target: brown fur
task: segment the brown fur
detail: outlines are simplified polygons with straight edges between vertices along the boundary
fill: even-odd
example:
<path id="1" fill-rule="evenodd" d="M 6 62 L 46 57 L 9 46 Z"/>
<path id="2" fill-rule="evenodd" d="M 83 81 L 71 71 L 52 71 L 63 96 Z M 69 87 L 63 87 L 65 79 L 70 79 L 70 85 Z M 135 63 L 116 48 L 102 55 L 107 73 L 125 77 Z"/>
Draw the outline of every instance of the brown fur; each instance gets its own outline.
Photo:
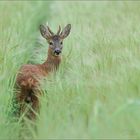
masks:
<path id="1" fill-rule="evenodd" d="M 50 53 L 51 51 L 49 47 L 48 52 L 48 57 L 46 61 L 42 64 L 33 65 L 29 64 L 27 65 L 23 65 L 19 71 L 18 75 L 17 76 L 16 84 L 19 89 L 19 93 L 16 94 L 16 98 L 18 102 L 19 104 L 20 102 L 20 113 L 22 113 L 24 112 L 26 107 L 25 106 L 25 102 L 31 102 L 31 106 L 34 111 L 38 112 L 39 106 L 39 100 L 38 95 L 39 97 L 41 93 L 39 89 L 39 81 L 44 77 L 45 77 L 51 72 L 57 69 L 61 61 L 61 57 L 59 56 L 56 57 L 51 55 Z M 35 118 L 35 113 L 32 111 L 31 110 L 28 116 L 30 118 Z"/>
<path id="2" fill-rule="evenodd" d="M 40 80 L 44 77 L 48 76 L 49 73 L 57 70 L 61 61 L 61 57 L 58 53 L 57 55 L 56 49 L 58 52 L 58 49 L 60 54 L 62 50 L 62 42 L 64 38 L 68 36 L 71 28 L 71 26 L 69 23 L 63 30 L 60 34 L 60 26 L 56 36 L 49 28 L 42 25 L 40 27 L 40 31 L 43 37 L 47 40 L 49 44 L 48 55 L 47 60 L 42 64 L 33 65 L 31 64 L 24 65 L 21 67 L 17 76 L 16 83 L 17 92 L 16 93 L 16 100 L 19 105 L 19 115 L 26 111 L 26 104 L 30 104 L 32 109 L 28 111 L 27 110 L 26 116 L 30 119 L 32 119 L 36 117 L 36 113 L 34 112 L 38 112 L 40 106 L 39 97 L 41 94 L 40 87 L 39 89 L 40 84 Z"/>

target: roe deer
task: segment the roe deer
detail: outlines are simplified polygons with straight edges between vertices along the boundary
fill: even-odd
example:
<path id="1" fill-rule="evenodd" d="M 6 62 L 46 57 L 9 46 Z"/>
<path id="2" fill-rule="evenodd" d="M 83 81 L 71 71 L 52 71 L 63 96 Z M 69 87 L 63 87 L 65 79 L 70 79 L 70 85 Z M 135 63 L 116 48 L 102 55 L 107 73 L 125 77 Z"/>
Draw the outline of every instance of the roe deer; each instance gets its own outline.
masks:
<path id="1" fill-rule="evenodd" d="M 69 24 L 61 31 L 60 25 L 56 35 L 53 33 L 48 26 L 40 25 L 40 32 L 42 36 L 46 39 L 49 44 L 48 52 L 48 56 L 46 60 L 43 64 L 38 64 L 34 65 L 30 64 L 24 65 L 21 67 L 17 76 L 16 83 L 16 88 L 17 90 L 16 94 L 15 99 L 19 106 L 19 115 L 21 115 L 25 110 L 25 105 L 29 104 L 31 107 L 32 109 L 25 115 L 30 119 L 34 119 L 36 116 L 35 112 L 38 112 L 39 110 L 40 103 L 39 102 L 39 98 L 37 98 L 41 95 L 41 91 L 39 89 L 40 82 L 39 82 L 42 78 L 47 76 L 50 72 L 55 71 L 58 67 L 61 61 L 61 54 L 60 56 L 63 46 L 63 39 L 67 37 L 69 34 L 71 29 L 71 25 Z"/>

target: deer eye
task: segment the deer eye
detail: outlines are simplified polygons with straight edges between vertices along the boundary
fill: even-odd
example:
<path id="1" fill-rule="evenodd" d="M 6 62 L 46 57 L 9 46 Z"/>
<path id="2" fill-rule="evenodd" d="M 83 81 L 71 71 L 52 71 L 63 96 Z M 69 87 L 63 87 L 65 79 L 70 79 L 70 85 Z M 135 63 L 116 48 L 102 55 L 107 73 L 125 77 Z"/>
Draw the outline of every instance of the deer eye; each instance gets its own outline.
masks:
<path id="1" fill-rule="evenodd" d="M 53 45 L 53 42 L 49 42 L 49 45 Z"/>
<path id="2" fill-rule="evenodd" d="M 61 40 L 60 44 L 62 45 L 63 43 Z"/>

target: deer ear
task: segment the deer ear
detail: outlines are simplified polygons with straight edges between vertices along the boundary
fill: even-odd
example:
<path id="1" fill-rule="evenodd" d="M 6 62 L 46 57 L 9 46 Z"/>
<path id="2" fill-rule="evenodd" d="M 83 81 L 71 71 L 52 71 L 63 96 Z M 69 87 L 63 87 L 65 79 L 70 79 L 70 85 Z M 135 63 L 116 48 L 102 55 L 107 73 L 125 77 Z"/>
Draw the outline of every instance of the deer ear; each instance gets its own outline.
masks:
<path id="1" fill-rule="evenodd" d="M 60 35 L 60 36 L 63 40 L 65 38 L 69 35 L 71 28 L 71 24 L 68 24 L 62 31 Z"/>
<path id="2" fill-rule="evenodd" d="M 48 29 L 48 27 L 47 29 L 44 25 L 40 25 L 40 27 L 39 27 L 41 35 L 46 39 L 50 39 L 51 35 Z"/>

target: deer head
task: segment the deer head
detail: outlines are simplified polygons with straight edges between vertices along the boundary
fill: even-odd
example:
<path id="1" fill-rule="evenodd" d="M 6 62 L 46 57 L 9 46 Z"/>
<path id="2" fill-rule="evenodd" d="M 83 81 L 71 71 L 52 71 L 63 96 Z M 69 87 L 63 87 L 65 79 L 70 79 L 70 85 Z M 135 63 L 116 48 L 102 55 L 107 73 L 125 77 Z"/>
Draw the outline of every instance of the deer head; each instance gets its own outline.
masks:
<path id="1" fill-rule="evenodd" d="M 45 27 L 44 25 L 40 25 L 40 31 L 42 36 L 46 39 L 49 44 L 49 49 L 51 50 L 51 54 L 54 56 L 59 56 L 61 54 L 63 46 L 63 40 L 69 35 L 71 28 L 71 24 L 68 24 L 61 32 L 61 28 L 59 25 L 59 28 L 56 34 L 54 34 L 48 26 Z"/>

